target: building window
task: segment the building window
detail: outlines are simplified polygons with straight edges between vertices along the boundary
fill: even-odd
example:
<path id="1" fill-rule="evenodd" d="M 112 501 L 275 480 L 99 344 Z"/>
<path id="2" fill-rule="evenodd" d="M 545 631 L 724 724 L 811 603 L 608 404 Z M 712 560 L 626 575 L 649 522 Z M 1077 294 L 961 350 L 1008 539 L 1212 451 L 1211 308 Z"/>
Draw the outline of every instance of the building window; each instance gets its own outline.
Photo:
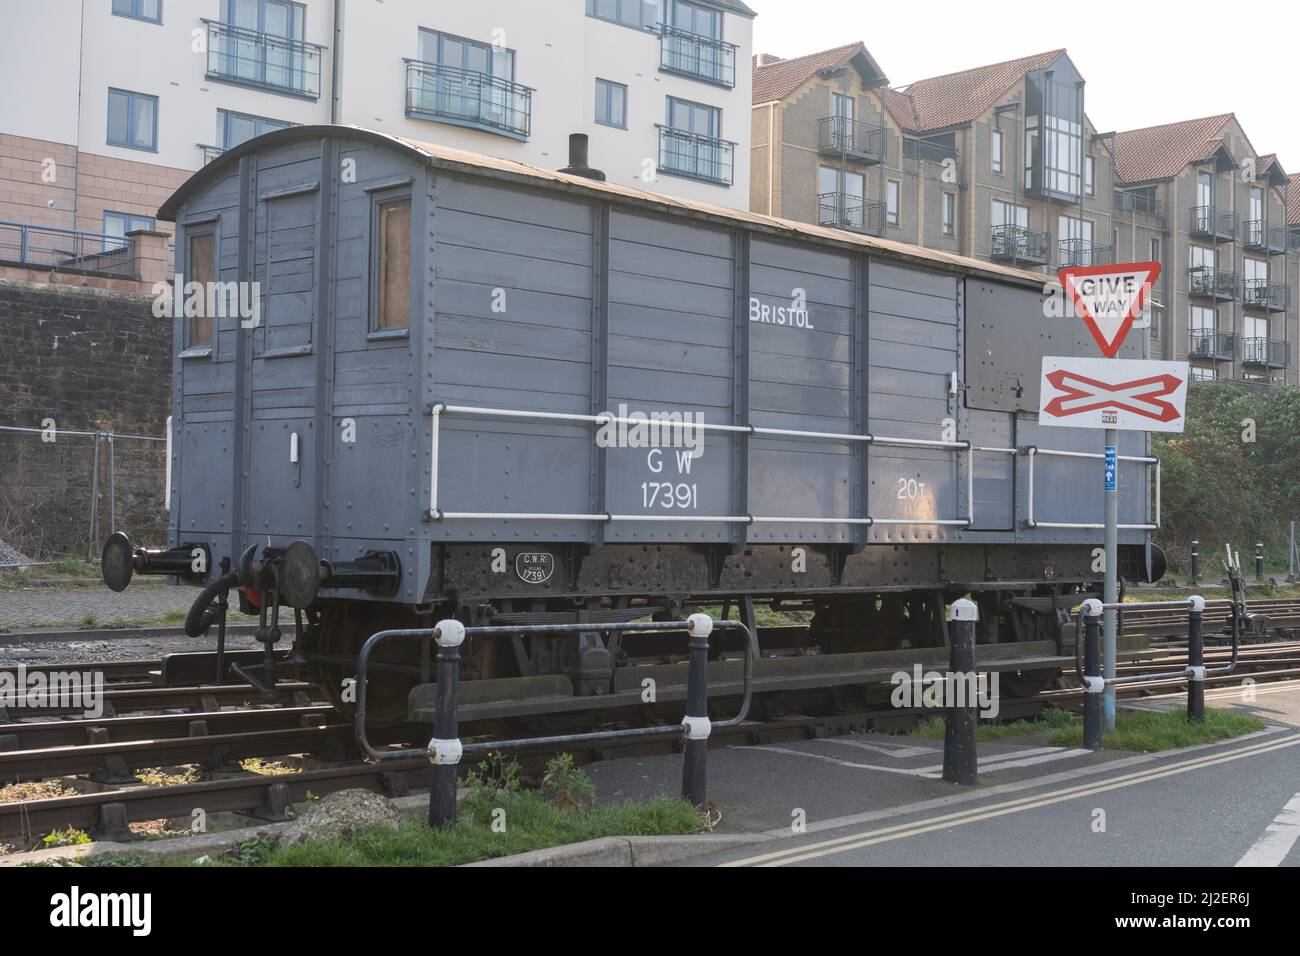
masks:
<path id="1" fill-rule="evenodd" d="M 123 239 L 128 233 L 139 230 L 155 230 L 157 221 L 152 217 L 116 212 L 105 211 L 103 218 L 103 235 Z"/>
<path id="2" fill-rule="evenodd" d="M 1215 381 L 1218 376 L 1217 369 L 1204 367 L 1190 366 L 1190 380 L 1195 381 Z"/>
<path id="3" fill-rule="evenodd" d="M 668 25 L 690 34 L 716 39 L 722 39 L 722 12 L 704 5 L 686 0 L 667 0 L 668 5 L 665 9 L 664 22 Z M 650 3 L 647 13 L 653 23 L 653 9 L 656 4 Z"/>
<path id="4" fill-rule="evenodd" d="M 946 192 L 942 194 L 942 234 L 946 237 L 953 237 L 955 234 L 955 195 L 951 193 Z"/>
<path id="5" fill-rule="evenodd" d="M 218 145 L 223 149 L 231 149 L 255 137 L 271 131 L 291 127 L 292 123 L 226 110 L 218 110 Z"/>
<path id="6" fill-rule="evenodd" d="M 407 62 L 407 114 L 526 139 L 531 135 L 531 89 L 516 82 L 516 51 L 422 28 L 419 32 L 419 59 Z"/>
<path id="7" fill-rule="evenodd" d="M 108 120 L 107 143 L 110 145 L 139 150 L 156 151 L 157 143 L 157 124 L 158 100 L 155 96 L 110 88 L 108 96 Z"/>
<path id="8" fill-rule="evenodd" d="M 1025 186 L 1027 195 L 1076 202 L 1084 195 L 1083 93 L 1081 80 L 1064 57 L 1049 69 L 1032 71 L 1026 75 L 1025 90 L 1026 126 Z"/>
<path id="9" fill-rule="evenodd" d="M 376 200 L 372 228 L 375 236 L 372 275 L 376 279 L 372 305 L 373 321 L 371 330 L 381 332 L 408 328 L 410 324 L 411 300 L 410 294 L 411 274 L 411 199 L 408 195 Z"/>
<path id="10" fill-rule="evenodd" d="M 587 15 L 593 17 L 637 29 L 653 29 L 658 21 L 658 4 L 653 0 L 587 0 L 586 7 Z"/>
<path id="11" fill-rule="evenodd" d="M 128 17 L 155 23 L 161 23 L 161 0 L 112 0 L 112 11 L 113 15 Z"/>
<path id="12" fill-rule="evenodd" d="M 596 79 L 595 122 L 599 124 L 623 129 L 627 129 L 627 86 L 607 80 Z"/>
<path id="13" fill-rule="evenodd" d="M 1190 306 L 1189 325 L 1193 335 L 1213 334 L 1217 329 L 1217 309 L 1200 306 Z"/>
<path id="14" fill-rule="evenodd" d="M 864 203 L 865 189 L 865 178 L 863 174 L 851 172 L 834 167 L 820 166 L 818 182 L 819 224 L 839 228 L 861 230 L 872 229 L 878 232 L 878 217 L 874 223 L 865 218 L 869 211 Z"/>
<path id="15" fill-rule="evenodd" d="M 887 186 L 886 220 L 888 225 L 895 226 L 899 225 L 900 191 L 901 187 L 899 181 L 889 180 Z"/>
<path id="16" fill-rule="evenodd" d="M 1092 155 L 1085 158 L 1085 193 L 1090 196 L 1095 195 L 1095 159 Z"/>
<path id="17" fill-rule="evenodd" d="M 994 199 L 992 203 L 992 224 L 994 227 L 1011 226 L 1027 230 L 1029 223 L 1029 209 L 1025 206 Z"/>
<path id="18" fill-rule="evenodd" d="M 720 108 L 671 97 L 667 98 L 667 124 L 660 128 L 660 144 L 659 171 L 729 186 L 734 182 L 734 143 L 721 139 L 722 112 Z"/>
<path id="19" fill-rule="evenodd" d="M 1003 171 L 1003 132 L 999 129 L 994 129 L 992 132 L 991 153 L 992 157 L 992 172 L 1000 175 Z"/>
<path id="20" fill-rule="evenodd" d="M 188 244 L 187 267 L 183 277 L 186 283 L 197 282 L 204 291 L 199 304 L 199 314 L 189 318 L 186 348 L 211 348 L 213 341 L 213 317 L 207 314 L 208 290 L 216 279 L 216 233 L 210 229 L 200 232 L 187 232 L 186 240 Z M 182 290 L 176 289 L 176 295 L 183 295 Z"/>
<path id="21" fill-rule="evenodd" d="M 1160 238 L 1152 238 L 1150 241 L 1150 261 L 1155 262 L 1160 262 Z"/>
<path id="22" fill-rule="evenodd" d="M 419 32 L 419 52 L 421 61 L 459 69 L 466 73 L 490 76 L 505 81 L 513 82 L 515 75 L 515 51 L 421 28 Z"/>

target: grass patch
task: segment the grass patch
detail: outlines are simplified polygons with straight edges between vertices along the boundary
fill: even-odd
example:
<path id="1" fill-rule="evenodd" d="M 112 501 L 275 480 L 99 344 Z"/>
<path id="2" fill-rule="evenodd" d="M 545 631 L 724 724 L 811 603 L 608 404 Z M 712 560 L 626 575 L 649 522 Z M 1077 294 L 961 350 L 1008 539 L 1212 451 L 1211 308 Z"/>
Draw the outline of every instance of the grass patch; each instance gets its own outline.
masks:
<path id="1" fill-rule="evenodd" d="M 991 742 L 1006 738 L 1062 729 L 1070 727 L 1077 718 L 1069 712 L 1054 708 L 1048 708 L 1037 720 L 1020 720 L 1004 724 L 982 721 L 977 724 L 976 736 L 977 742 Z M 908 732 L 908 736 L 926 739 L 943 740 L 945 733 L 945 720 L 941 717 L 933 717 L 922 722 Z"/>
<path id="2" fill-rule="evenodd" d="M 268 852 L 261 865 L 312 867 L 337 866 L 449 866 L 609 836 L 689 834 L 703 829 L 702 817 L 687 803 L 677 800 L 659 799 L 640 804 L 626 803 L 588 807 L 558 806 L 535 791 L 476 792 L 461 804 L 456 824 L 444 831 L 435 831 L 422 822 L 406 821 L 397 830 L 381 829 L 366 832 L 347 842 L 320 842 Z"/>
<path id="3" fill-rule="evenodd" d="M 1228 739 L 1265 729 L 1265 722 L 1253 716 L 1229 710 L 1207 708 L 1205 723 L 1197 724 L 1187 721 L 1185 708 L 1159 712 L 1119 710 L 1116 731 L 1103 734 L 1103 748 L 1139 752 L 1159 752 Z M 1047 732 L 1046 745 L 1056 747 L 1081 747 L 1083 743 L 1082 718 L 1077 714 L 1049 707 L 1038 720 L 1021 720 L 1005 724 L 979 722 L 976 733 L 978 742 L 992 742 L 1007 738 Z M 924 721 L 908 732 L 908 736 L 942 741 L 945 731 L 944 718 L 936 717 Z"/>
<path id="4" fill-rule="evenodd" d="M 1116 729 L 1103 735 L 1103 748 L 1140 752 L 1158 752 L 1229 739 L 1265 729 L 1267 724 L 1257 717 L 1228 710 L 1207 708 L 1203 724 L 1189 722 L 1184 708 L 1158 712 L 1125 710 L 1118 711 Z M 1072 726 L 1056 729 L 1049 736 L 1047 745 L 1061 747 L 1080 747 L 1083 741 L 1082 719 L 1074 716 Z"/>
<path id="5" fill-rule="evenodd" d="M 433 830 L 422 820 L 404 820 L 397 829 L 382 827 L 365 830 L 345 840 L 321 840 L 281 849 L 268 839 L 253 836 L 214 858 L 156 861 L 137 854 L 113 854 L 80 861 L 82 865 L 103 866 L 174 865 L 308 867 L 451 866 L 609 836 L 686 835 L 705 830 L 707 821 L 686 801 L 662 798 L 642 803 L 596 804 L 590 780 L 564 756 L 550 762 L 541 789 L 522 789 L 514 761 L 485 762 L 468 777 L 469 793 L 459 806 L 457 822 L 447 829 Z"/>

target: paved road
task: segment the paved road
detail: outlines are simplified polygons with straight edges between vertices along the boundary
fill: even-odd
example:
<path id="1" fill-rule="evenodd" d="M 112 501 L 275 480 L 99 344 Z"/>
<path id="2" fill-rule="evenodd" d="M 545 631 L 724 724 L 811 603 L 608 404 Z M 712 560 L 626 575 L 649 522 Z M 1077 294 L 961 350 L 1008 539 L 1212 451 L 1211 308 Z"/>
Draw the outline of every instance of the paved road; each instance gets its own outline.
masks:
<path id="1" fill-rule="evenodd" d="M 1241 690 L 1211 692 L 1211 705 L 1251 711 L 1274 722 L 1268 731 L 1237 740 L 1168 754 L 1131 756 L 1102 762 L 1080 761 L 1071 772 L 1030 776 L 997 787 L 998 773 L 982 773 L 982 788 L 966 792 L 961 802 L 920 800 L 817 825 L 805 834 L 774 840 L 769 844 L 692 860 L 691 865 L 818 866 L 1210 866 L 1300 866 L 1300 681 L 1256 687 L 1252 701 L 1242 701 Z M 800 760 L 804 789 L 819 787 L 824 775 L 856 773 L 861 777 L 872 772 L 818 762 L 825 770 L 809 774 L 807 760 Z M 1184 699 L 1171 697 L 1162 703 L 1181 707 Z"/>

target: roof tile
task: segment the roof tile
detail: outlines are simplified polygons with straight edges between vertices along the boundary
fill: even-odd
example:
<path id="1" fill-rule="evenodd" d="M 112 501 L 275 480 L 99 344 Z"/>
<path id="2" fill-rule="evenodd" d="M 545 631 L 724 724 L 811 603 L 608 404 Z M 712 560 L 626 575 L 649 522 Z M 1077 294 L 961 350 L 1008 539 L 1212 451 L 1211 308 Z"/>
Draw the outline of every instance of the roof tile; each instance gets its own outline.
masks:
<path id="1" fill-rule="evenodd" d="M 818 73 L 837 68 L 859 51 L 866 53 L 865 45 L 861 41 L 791 59 L 783 59 L 761 66 L 755 65 L 753 72 L 753 90 L 752 103 L 759 104 L 785 99 Z"/>
<path id="2" fill-rule="evenodd" d="M 905 130 L 912 132 L 926 132 L 966 124 L 982 116 L 1028 72 L 1045 68 L 1065 54 L 1064 48 L 1030 56 L 917 81 L 906 86 L 888 91 L 884 102 L 896 122 Z"/>
<path id="3" fill-rule="evenodd" d="M 1116 181 L 1121 184 L 1147 183 L 1172 178 L 1188 165 L 1205 159 L 1221 146 L 1223 126 L 1234 117 L 1231 113 L 1117 133 L 1111 142 Z"/>

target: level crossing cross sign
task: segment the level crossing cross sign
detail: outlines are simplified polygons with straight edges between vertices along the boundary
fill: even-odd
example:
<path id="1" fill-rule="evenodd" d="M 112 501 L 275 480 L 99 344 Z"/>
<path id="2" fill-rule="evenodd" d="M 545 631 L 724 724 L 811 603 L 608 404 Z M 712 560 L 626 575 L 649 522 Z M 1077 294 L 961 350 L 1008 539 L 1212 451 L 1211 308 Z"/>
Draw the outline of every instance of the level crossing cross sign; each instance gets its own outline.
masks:
<path id="1" fill-rule="evenodd" d="M 1158 262 L 1120 264 L 1063 268 L 1059 274 L 1062 285 L 1070 294 L 1079 314 L 1106 358 L 1114 358 L 1135 322 L 1141 315 L 1161 267 Z"/>
<path id="2" fill-rule="evenodd" d="M 1046 426 L 1170 432 L 1183 432 L 1189 366 L 1184 362 L 1065 357 L 1043 357 L 1040 385 L 1039 424 Z"/>

